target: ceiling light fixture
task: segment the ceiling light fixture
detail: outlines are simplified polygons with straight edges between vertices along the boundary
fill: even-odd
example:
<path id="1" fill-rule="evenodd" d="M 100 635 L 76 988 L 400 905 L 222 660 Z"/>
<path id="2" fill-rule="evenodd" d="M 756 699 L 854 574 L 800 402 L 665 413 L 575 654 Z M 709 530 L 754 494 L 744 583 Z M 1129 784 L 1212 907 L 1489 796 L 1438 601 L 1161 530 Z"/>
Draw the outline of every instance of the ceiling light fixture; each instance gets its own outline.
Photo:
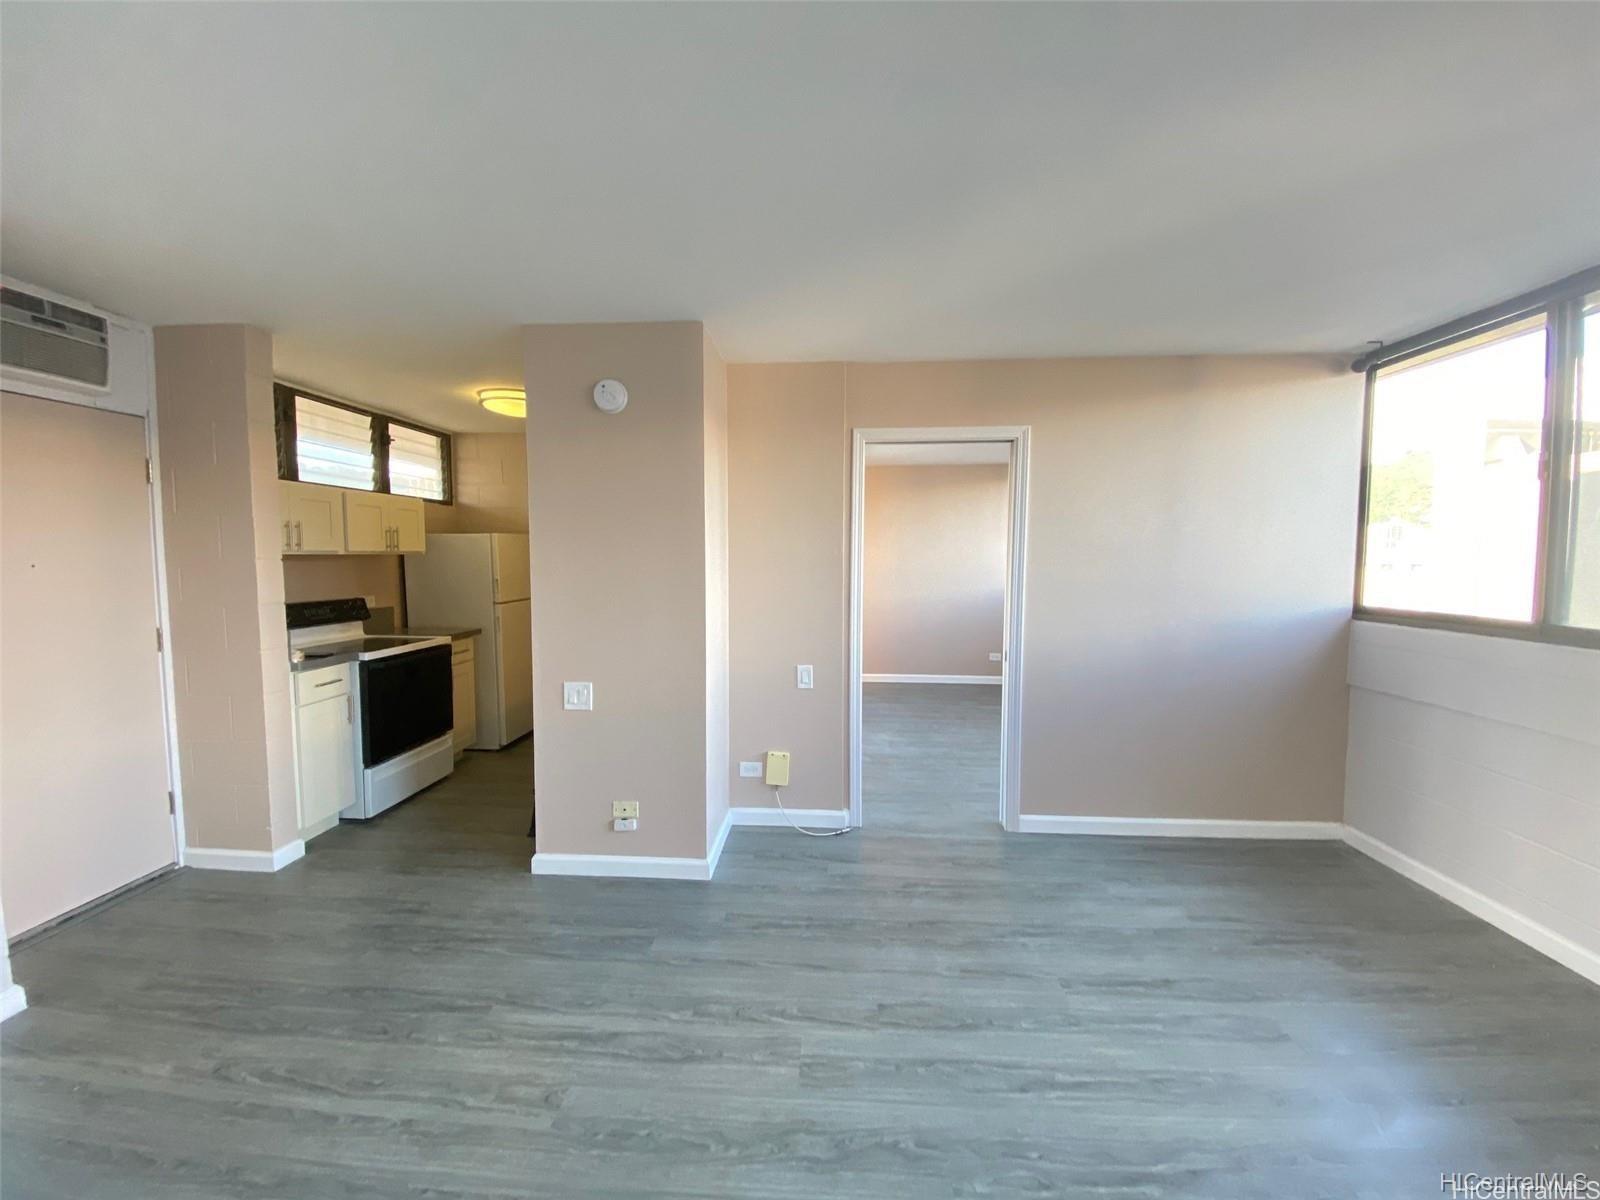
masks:
<path id="1" fill-rule="evenodd" d="M 476 395 L 481 406 L 492 413 L 518 418 L 526 418 L 526 395 L 524 390 L 519 388 L 488 388 L 477 391 Z"/>

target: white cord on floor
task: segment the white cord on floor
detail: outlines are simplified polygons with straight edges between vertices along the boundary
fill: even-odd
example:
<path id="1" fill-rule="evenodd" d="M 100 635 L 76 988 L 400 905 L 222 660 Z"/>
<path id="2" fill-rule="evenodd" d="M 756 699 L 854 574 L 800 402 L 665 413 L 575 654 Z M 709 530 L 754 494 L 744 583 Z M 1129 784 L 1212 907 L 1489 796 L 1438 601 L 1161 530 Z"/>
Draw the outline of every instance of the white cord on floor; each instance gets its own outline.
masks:
<path id="1" fill-rule="evenodd" d="M 837 836 L 851 832 L 848 824 L 842 828 L 824 831 L 804 828 L 795 822 L 789 815 L 784 807 L 781 797 L 781 788 L 773 786 L 772 791 L 782 814 L 789 825 L 798 832 L 811 837 L 830 837 Z"/>

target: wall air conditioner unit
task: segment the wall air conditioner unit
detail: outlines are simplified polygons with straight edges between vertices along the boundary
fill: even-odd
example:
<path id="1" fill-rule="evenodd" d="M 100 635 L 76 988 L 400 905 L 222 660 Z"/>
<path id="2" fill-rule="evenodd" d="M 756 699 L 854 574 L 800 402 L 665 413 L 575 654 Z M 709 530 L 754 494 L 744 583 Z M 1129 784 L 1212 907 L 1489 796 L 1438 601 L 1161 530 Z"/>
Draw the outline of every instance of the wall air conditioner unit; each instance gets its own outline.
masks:
<path id="1" fill-rule="evenodd" d="M 30 377 L 78 390 L 102 393 L 110 390 L 110 331 L 106 317 L 9 285 L 0 288 L 0 363 L 8 370 L 27 373 Z"/>

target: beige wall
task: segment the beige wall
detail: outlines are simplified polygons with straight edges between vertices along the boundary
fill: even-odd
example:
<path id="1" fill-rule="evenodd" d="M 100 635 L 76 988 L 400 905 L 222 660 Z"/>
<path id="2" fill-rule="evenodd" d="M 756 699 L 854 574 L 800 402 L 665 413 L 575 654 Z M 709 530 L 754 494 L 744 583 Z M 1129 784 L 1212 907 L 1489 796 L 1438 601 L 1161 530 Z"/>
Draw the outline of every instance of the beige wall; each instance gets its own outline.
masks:
<path id="1" fill-rule="evenodd" d="M 737 760 L 756 760 L 768 749 L 788 749 L 794 757 L 786 802 L 796 808 L 845 808 L 846 564 L 847 431 L 844 405 L 846 368 L 842 364 L 742 365 L 729 365 L 730 608 L 731 786 L 734 806 L 769 805 L 771 795 L 759 779 L 737 778 Z M 814 689 L 795 688 L 795 668 L 802 663 L 814 666 Z"/>
<path id="2" fill-rule="evenodd" d="M 863 610 L 863 669 L 865 674 L 1000 676 L 1000 663 L 990 661 L 989 653 L 1002 651 L 1009 521 L 1009 468 L 1000 464 L 876 466 L 866 472 Z"/>
<path id="3" fill-rule="evenodd" d="M 270 334 L 239 325 L 164 327 L 155 329 L 156 407 L 163 477 L 164 530 L 171 612 L 171 645 L 176 683 L 177 728 L 187 841 L 190 848 L 272 850 L 298 838 L 279 513 Z"/>
<path id="4" fill-rule="evenodd" d="M 700 322 L 530 327 L 524 331 L 529 407 L 527 433 L 535 680 L 534 719 L 537 852 L 704 858 L 707 850 L 708 639 L 706 346 Z M 607 376 L 622 380 L 631 400 L 621 414 L 605 415 L 592 404 L 592 386 Z M 619 835 L 609 829 L 611 802 L 636 799 L 641 806 L 639 831 Z M 562 682 L 593 682 L 594 712 L 563 711 Z"/>
<path id="5" fill-rule="evenodd" d="M 284 594 L 287 601 L 293 602 L 348 597 L 372 597 L 372 606 L 394 608 L 397 622 L 402 619 L 403 591 L 400 555 L 305 555 L 284 557 L 283 562 Z"/>
<path id="6" fill-rule="evenodd" d="M 1022 742 L 1022 812 L 1141 817 L 1339 819 L 1346 726 L 1345 657 L 1353 556 L 1361 383 L 1337 361 L 1286 357 L 1056 360 L 890 364 L 738 366 L 730 369 L 733 722 L 735 756 L 776 744 L 796 750 L 794 805 L 844 807 L 845 684 L 844 493 L 850 427 L 1029 425 L 1032 443 Z M 793 693 L 793 662 L 816 661 L 817 691 Z M 747 786 L 734 803 L 762 803 L 763 791 Z M 810 775 L 802 747 L 816 747 L 816 776 Z M 772 515 L 771 538 L 760 533 L 761 514 Z"/>
<path id="7" fill-rule="evenodd" d="M 524 432 L 497 434 L 452 434 L 453 501 L 452 505 L 426 504 L 426 525 L 430 532 L 524 532 L 528 530 L 527 444 Z"/>

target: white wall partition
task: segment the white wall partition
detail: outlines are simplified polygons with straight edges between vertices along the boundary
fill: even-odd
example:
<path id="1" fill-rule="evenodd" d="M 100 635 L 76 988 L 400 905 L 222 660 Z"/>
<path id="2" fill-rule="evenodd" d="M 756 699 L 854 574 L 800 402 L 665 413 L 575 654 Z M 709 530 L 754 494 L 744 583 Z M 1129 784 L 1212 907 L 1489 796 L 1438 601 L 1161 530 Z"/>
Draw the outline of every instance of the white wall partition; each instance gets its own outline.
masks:
<path id="1" fill-rule="evenodd" d="M 1351 703 L 1345 806 L 1349 843 L 1600 983 L 1600 652 L 1579 648 L 1356 620 L 1352 628 L 1349 672 Z"/>

